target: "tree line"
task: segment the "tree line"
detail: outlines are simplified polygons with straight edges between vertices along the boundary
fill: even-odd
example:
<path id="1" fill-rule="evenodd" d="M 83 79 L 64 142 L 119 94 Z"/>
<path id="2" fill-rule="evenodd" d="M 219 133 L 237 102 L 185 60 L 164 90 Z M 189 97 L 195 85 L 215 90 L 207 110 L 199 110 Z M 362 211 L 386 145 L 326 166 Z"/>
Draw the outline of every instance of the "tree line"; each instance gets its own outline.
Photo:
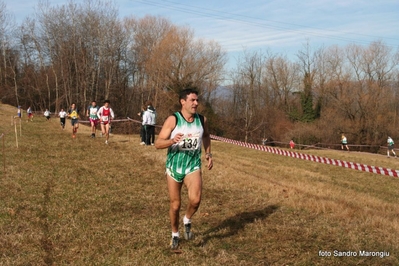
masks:
<path id="1" fill-rule="evenodd" d="M 309 43 L 305 43 L 294 59 L 268 51 L 243 52 L 233 69 L 226 70 L 227 54 L 218 43 L 197 38 L 191 28 L 175 25 L 165 18 L 152 16 L 120 18 L 116 7 L 110 2 L 88 0 L 80 4 L 71 1 L 64 5 L 53 7 L 47 3 L 40 2 L 34 15 L 25 19 L 19 26 L 15 24 L 4 3 L 0 1 L 0 96 L 2 102 L 25 107 L 29 106 L 38 111 L 49 109 L 56 112 L 75 103 L 83 111 L 92 100 L 110 100 L 118 117 L 132 116 L 139 112 L 144 102 L 150 99 L 158 111 L 159 123 L 178 108 L 177 93 L 188 86 L 198 88 L 202 102 L 200 111 L 208 117 L 212 133 L 240 140 L 259 143 L 263 137 L 288 142 L 290 138 L 301 144 L 328 143 L 337 143 L 341 133 L 345 133 L 351 144 L 383 145 L 388 135 L 399 138 L 397 131 L 399 75 L 399 52 L 378 39 L 367 46 L 352 44 L 343 47 L 335 46 L 313 49 Z"/>
<path id="2" fill-rule="evenodd" d="M 270 136 L 288 142 L 291 138 L 302 144 L 329 143 L 339 143 L 341 134 L 345 132 L 350 144 L 377 145 L 385 145 L 388 136 L 399 138 L 397 127 L 399 97 L 399 52 L 380 41 L 375 41 L 366 47 L 354 44 L 343 47 L 334 46 L 312 50 L 309 43 L 304 44 L 302 49 L 298 52 L 296 61 L 290 61 L 285 56 L 269 53 L 265 54 L 253 53 L 245 54 L 237 68 L 233 73 L 232 97 L 233 101 L 225 111 L 223 116 L 226 120 L 226 125 L 239 129 L 235 136 L 245 140 Z"/>

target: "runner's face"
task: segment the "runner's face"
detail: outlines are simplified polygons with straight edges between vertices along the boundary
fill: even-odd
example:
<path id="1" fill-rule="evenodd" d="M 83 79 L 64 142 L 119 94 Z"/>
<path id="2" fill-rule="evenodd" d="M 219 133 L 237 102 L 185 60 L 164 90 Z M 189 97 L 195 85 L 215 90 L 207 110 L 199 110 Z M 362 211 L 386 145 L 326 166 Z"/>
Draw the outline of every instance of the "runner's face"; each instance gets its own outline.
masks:
<path id="1" fill-rule="evenodd" d="M 92 102 L 92 105 L 93 107 L 96 106 L 96 102 Z"/>
<path id="2" fill-rule="evenodd" d="M 182 105 L 183 109 L 187 111 L 187 112 L 191 114 L 195 114 L 197 112 L 197 108 L 199 103 L 198 102 L 198 96 L 194 93 L 192 93 L 187 96 L 186 100 L 182 100 Z"/>
<path id="3" fill-rule="evenodd" d="M 74 104 L 72 104 L 71 108 L 74 109 L 75 109 L 76 105 Z"/>
<path id="4" fill-rule="evenodd" d="M 109 107 L 109 103 L 105 103 L 104 105 L 107 109 Z"/>

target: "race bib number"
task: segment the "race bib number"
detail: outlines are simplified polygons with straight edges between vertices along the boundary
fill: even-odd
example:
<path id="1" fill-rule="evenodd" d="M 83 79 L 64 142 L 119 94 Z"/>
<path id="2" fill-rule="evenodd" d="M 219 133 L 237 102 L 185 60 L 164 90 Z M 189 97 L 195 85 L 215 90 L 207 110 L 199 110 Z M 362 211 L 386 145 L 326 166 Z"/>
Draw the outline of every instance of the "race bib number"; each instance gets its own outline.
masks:
<path id="1" fill-rule="evenodd" d="M 109 121 L 109 117 L 108 116 L 104 116 L 103 118 L 102 116 L 102 121 L 105 122 Z"/>
<path id="2" fill-rule="evenodd" d="M 179 146 L 179 150 L 196 150 L 198 148 L 199 142 L 199 138 L 197 137 L 187 137 L 180 141 Z"/>
<path id="3" fill-rule="evenodd" d="M 90 115 L 94 115 L 93 116 L 95 115 L 96 117 L 97 113 L 97 109 L 95 108 L 90 108 Z"/>
<path id="4" fill-rule="evenodd" d="M 72 114 L 71 112 L 70 116 L 72 119 L 77 119 L 77 115 L 78 116 L 76 111 L 72 111 Z"/>

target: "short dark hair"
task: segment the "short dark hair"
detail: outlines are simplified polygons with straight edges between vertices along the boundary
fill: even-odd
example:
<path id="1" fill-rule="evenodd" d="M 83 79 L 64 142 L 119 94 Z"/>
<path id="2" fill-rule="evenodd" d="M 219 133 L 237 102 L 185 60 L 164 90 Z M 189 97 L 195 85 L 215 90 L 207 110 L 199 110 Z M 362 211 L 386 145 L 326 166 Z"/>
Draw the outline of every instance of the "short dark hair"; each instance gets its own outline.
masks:
<path id="1" fill-rule="evenodd" d="M 181 99 L 182 99 L 186 100 L 188 95 L 192 94 L 193 93 L 197 95 L 198 95 L 198 91 L 194 88 L 187 88 L 185 89 L 181 91 L 180 90 L 179 97 L 179 103 Z"/>
<path id="2" fill-rule="evenodd" d="M 110 100 L 105 100 L 104 103 L 106 103 L 110 104 Z"/>

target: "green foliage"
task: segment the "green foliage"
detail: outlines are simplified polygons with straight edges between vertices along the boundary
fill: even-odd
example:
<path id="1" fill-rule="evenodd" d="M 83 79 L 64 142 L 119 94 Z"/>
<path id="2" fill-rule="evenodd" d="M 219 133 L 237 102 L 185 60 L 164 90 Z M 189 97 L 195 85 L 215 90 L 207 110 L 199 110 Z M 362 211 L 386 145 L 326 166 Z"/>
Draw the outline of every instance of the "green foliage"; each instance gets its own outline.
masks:
<path id="1" fill-rule="evenodd" d="M 314 121 L 320 117 L 322 103 L 320 98 L 314 106 L 313 98 L 313 94 L 311 82 L 309 80 L 310 78 L 308 73 L 306 73 L 303 82 L 304 86 L 304 90 L 299 92 L 295 92 L 294 95 L 299 95 L 300 108 L 294 105 L 290 108 L 288 114 L 289 119 L 293 122 L 300 122 L 309 123 Z"/>
<path id="2" fill-rule="evenodd" d="M 301 115 L 300 111 L 297 109 L 299 108 L 293 107 L 288 114 L 289 119 L 293 122 L 295 122 L 300 121 Z"/>
<path id="3" fill-rule="evenodd" d="M 309 80 L 309 73 L 306 73 L 304 79 L 304 91 L 300 94 L 302 111 L 302 115 L 300 119 L 301 122 L 312 122 L 316 119 L 317 115 L 313 105 L 313 99 L 311 82 Z"/>
<path id="4" fill-rule="evenodd" d="M 300 117 L 301 122 L 310 122 L 314 121 L 316 117 L 314 108 L 313 107 L 313 98 L 311 94 L 305 92 L 301 94 L 301 98 L 302 114 L 301 119 Z"/>
<path id="5" fill-rule="evenodd" d="M 206 102 L 204 104 L 205 108 L 199 112 L 207 118 L 208 126 L 208 128 L 211 134 L 217 134 L 215 135 L 223 136 L 223 132 L 224 132 L 219 116 L 215 113 L 211 104 L 212 103 Z"/>

